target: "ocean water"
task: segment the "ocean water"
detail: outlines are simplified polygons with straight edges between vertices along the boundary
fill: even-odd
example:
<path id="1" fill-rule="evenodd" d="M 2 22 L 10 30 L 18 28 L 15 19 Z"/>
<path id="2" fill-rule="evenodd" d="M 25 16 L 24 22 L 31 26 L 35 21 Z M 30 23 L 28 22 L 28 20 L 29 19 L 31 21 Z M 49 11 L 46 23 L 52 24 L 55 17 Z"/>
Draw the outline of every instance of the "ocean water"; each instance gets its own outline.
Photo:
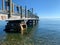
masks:
<path id="1" fill-rule="evenodd" d="M 35 26 L 32 28 L 26 29 L 28 30 L 32 30 L 26 34 L 22 35 L 19 33 L 7 33 L 4 31 L 3 31 L 5 28 L 5 26 L 7 22 L 3 21 L 0 21 L 0 45 L 60 45 L 60 20 L 56 19 L 58 20 L 54 19 L 53 20 L 51 19 L 40 19 L 39 23 Z"/>

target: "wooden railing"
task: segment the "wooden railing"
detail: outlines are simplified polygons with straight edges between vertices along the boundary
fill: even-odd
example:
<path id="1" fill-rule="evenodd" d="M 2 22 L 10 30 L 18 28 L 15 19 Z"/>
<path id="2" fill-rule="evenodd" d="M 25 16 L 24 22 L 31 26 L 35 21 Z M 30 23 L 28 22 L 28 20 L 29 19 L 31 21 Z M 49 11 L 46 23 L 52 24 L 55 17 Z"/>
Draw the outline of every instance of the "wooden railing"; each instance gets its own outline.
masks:
<path id="1" fill-rule="evenodd" d="M 21 17 L 22 19 L 22 17 L 29 18 L 40 18 L 35 14 L 33 13 L 33 9 L 32 7 L 29 11 L 25 5 L 25 8 L 24 8 L 21 6 L 15 5 L 17 4 L 12 3 L 12 0 L 6 0 L 8 1 L 4 0 L 0 0 L 2 1 L 2 9 L 0 10 L 0 14 L 3 13 L 3 14 L 7 14 L 9 18 L 9 15 L 11 18 L 11 15 L 16 15 Z"/>

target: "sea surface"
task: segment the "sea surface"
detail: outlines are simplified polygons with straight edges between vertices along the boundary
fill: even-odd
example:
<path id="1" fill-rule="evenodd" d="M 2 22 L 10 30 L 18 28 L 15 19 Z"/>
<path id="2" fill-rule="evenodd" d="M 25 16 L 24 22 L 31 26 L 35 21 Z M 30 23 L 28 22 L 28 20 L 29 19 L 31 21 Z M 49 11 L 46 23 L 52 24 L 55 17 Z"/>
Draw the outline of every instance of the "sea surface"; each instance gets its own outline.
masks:
<path id="1" fill-rule="evenodd" d="M 31 30 L 26 34 L 22 35 L 19 33 L 7 33 L 4 31 L 6 23 L 8 22 L 4 21 L 0 21 L 0 45 L 60 45 L 60 20 L 58 19 L 40 19 L 39 23 L 35 26 L 33 28 L 29 28 L 26 30 Z"/>

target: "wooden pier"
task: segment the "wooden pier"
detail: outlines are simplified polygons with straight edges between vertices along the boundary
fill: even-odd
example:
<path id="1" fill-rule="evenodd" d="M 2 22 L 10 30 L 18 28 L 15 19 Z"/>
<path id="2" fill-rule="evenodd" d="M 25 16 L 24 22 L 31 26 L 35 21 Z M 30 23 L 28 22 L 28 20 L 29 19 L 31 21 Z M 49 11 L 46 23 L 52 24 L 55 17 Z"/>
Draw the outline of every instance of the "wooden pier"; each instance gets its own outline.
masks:
<path id="1" fill-rule="evenodd" d="M 27 25 L 27 27 L 31 26 L 35 26 L 38 22 L 39 18 L 36 14 L 33 13 L 33 8 L 30 9 L 32 10 L 27 9 L 27 7 L 26 5 L 24 9 L 22 6 L 19 6 L 13 3 L 12 0 L 1 0 L 2 2 L 2 9 L 0 11 L 0 20 L 6 20 L 8 22 L 5 28 L 5 31 L 10 32 L 10 31 L 21 32 L 21 26 L 20 25 L 22 22 Z M 16 11 L 15 9 L 16 7 Z"/>

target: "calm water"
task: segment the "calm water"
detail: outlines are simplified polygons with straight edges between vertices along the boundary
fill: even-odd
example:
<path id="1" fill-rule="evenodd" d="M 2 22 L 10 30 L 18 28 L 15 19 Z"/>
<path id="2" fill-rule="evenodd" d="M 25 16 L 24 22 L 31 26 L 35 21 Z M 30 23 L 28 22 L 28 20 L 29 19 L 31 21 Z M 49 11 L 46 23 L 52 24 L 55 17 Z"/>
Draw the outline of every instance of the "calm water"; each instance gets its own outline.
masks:
<path id="1" fill-rule="evenodd" d="M 38 24 L 38 25 L 31 29 L 27 29 L 30 30 L 31 30 L 31 31 L 24 35 L 22 35 L 19 33 L 7 33 L 3 31 L 5 27 L 6 23 L 7 22 L 1 21 L 0 22 L 0 45 L 60 45 L 60 20 L 53 20 L 41 19 Z"/>

